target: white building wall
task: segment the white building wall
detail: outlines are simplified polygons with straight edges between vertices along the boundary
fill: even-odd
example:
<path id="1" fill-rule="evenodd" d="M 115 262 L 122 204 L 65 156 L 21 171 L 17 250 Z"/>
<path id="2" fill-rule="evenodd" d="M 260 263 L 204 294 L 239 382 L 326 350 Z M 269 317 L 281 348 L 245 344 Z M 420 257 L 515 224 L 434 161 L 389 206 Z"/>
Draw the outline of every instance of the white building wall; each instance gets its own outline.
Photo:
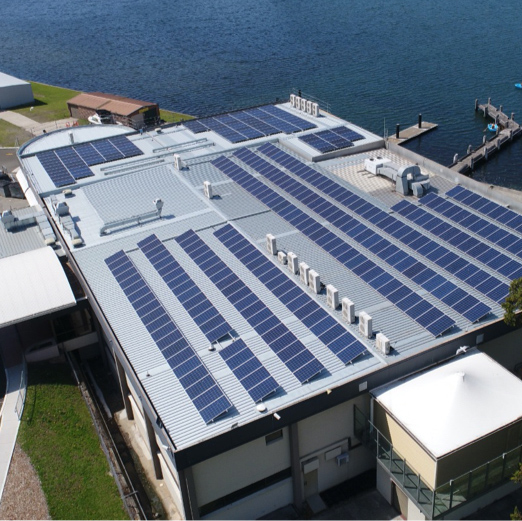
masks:
<path id="1" fill-rule="evenodd" d="M 286 469 L 290 467 L 290 454 L 288 436 L 288 429 L 284 428 L 283 437 L 267 445 L 264 436 L 234 449 L 225 452 L 193 466 L 192 468 L 198 506 L 204 505 Z M 274 505 L 271 510 L 275 509 L 283 505 Z"/>
<path id="2" fill-rule="evenodd" d="M 159 459 L 163 477 L 163 482 L 167 488 L 173 501 L 175 504 L 178 512 L 184 512 L 184 510 L 180 488 L 179 483 L 179 477 L 176 472 L 172 472 L 171 459 L 160 447 Z"/>
<path id="3" fill-rule="evenodd" d="M 292 479 L 290 478 L 278 483 L 277 483 L 245 498 L 216 511 L 206 516 L 201 519 L 221 519 L 234 520 L 257 519 L 269 513 L 278 508 L 292 503 L 293 499 L 292 483 Z"/>
<path id="4" fill-rule="evenodd" d="M 31 85 L 28 83 L 22 83 L 20 84 L 0 87 L 0 109 L 7 109 L 26 104 L 33 103 L 34 99 Z"/>

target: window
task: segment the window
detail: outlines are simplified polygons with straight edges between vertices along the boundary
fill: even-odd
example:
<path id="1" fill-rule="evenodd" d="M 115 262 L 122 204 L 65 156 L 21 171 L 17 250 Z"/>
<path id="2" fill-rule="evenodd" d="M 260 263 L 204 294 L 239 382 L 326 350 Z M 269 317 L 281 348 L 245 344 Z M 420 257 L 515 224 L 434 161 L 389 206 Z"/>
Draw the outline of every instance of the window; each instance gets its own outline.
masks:
<path id="1" fill-rule="evenodd" d="M 266 445 L 268 445 L 277 441 L 281 439 L 283 439 L 283 433 L 282 429 L 279 430 L 274 432 L 266 436 L 265 437 Z"/>

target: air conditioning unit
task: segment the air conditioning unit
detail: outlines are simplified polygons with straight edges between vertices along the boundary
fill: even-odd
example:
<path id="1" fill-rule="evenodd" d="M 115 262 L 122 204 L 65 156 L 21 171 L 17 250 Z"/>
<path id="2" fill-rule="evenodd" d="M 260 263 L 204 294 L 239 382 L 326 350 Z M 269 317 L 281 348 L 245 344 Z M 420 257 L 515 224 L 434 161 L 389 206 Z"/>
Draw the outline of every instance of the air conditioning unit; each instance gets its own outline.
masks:
<path id="1" fill-rule="evenodd" d="M 377 333 L 376 338 L 376 347 L 378 351 L 385 355 L 388 355 L 390 351 L 390 342 L 388 338 L 383 334 L 381 333 Z"/>
<path id="2" fill-rule="evenodd" d="M 371 338 L 373 334 L 372 325 L 372 317 L 364 311 L 359 312 L 359 332 L 367 338 Z"/>
<path id="3" fill-rule="evenodd" d="M 326 286 L 327 300 L 327 305 L 333 309 L 336 309 L 339 305 L 339 294 L 338 290 L 332 285 L 330 284 Z"/>
<path id="4" fill-rule="evenodd" d="M 284 265 L 287 264 L 287 255 L 285 252 L 281 251 L 279 251 L 277 255 L 278 257 L 278 261 L 282 264 Z"/>
<path id="5" fill-rule="evenodd" d="M 319 117 L 319 107 L 318 103 L 314 103 L 316 102 L 312 103 L 312 115 L 316 117 Z"/>
<path id="6" fill-rule="evenodd" d="M 213 195 L 212 184 L 208 181 L 204 181 L 203 186 L 204 194 L 208 199 L 212 199 Z"/>
<path id="7" fill-rule="evenodd" d="M 299 267 L 300 279 L 303 284 L 308 285 L 310 268 L 309 267 L 306 263 L 302 262 L 299 265 Z"/>
<path id="8" fill-rule="evenodd" d="M 288 252 L 287 257 L 287 267 L 293 274 L 297 274 L 299 272 L 298 257 L 295 253 L 291 252 Z"/>
<path id="9" fill-rule="evenodd" d="M 294 94 L 290 94 L 290 102 L 291 106 L 295 108 L 295 100 L 296 96 Z"/>
<path id="10" fill-rule="evenodd" d="M 307 101 L 306 106 L 306 111 L 308 114 L 312 114 L 312 101 Z"/>
<path id="11" fill-rule="evenodd" d="M 312 291 L 316 294 L 320 293 L 321 289 L 320 275 L 314 270 L 310 270 L 309 272 L 308 279 L 308 285 Z"/>
<path id="12" fill-rule="evenodd" d="M 267 234 L 266 237 L 266 247 L 268 252 L 273 255 L 277 255 L 277 253 L 276 238 L 271 234 Z"/>
<path id="13" fill-rule="evenodd" d="M 355 322 L 355 308 L 354 304 L 350 299 L 346 297 L 342 299 L 342 316 L 345 321 L 349 323 L 351 323 Z"/>
<path id="14" fill-rule="evenodd" d="M 177 170 L 181 170 L 182 168 L 183 167 L 181 158 L 179 154 L 174 154 L 173 156 L 174 162 L 174 166 Z"/>
<path id="15" fill-rule="evenodd" d="M 293 106 L 298 110 L 300 110 L 301 104 L 301 98 L 299 96 L 295 96 L 294 101 L 295 105 Z"/>
<path id="16" fill-rule="evenodd" d="M 348 463 L 349 459 L 349 453 L 347 452 L 343 452 L 345 453 L 342 453 L 337 456 L 336 457 L 337 466 L 340 466 Z"/>
<path id="17" fill-rule="evenodd" d="M 303 98 L 301 98 L 300 106 L 300 110 L 304 112 L 306 112 L 307 102 L 307 100 Z"/>

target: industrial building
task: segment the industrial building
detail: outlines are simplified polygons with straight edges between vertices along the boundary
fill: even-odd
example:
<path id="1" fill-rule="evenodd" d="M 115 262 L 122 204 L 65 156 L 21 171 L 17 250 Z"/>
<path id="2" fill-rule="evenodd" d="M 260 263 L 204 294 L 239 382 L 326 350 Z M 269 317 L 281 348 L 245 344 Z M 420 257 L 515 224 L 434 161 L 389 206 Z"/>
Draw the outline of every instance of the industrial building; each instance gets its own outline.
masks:
<path id="1" fill-rule="evenodd" d="M 23 105 L 33 103 L 34 99 L 32 88 L 30 83 L 7 74 L 0 72 L 0 110 L 4 110 Z"/>
<path id="2" fill-rule="evenodd" d="M 317 103 L 292 95 L 289 102 L 262 106 L 139 132 L 117 125 L 74 127 L 34 138 L 19 149 L 24 191 L 47 214 L 56 242 L 54 249 L 74 272 L 90 304 L 101 346 L 108 354 L 121 387 L 127 417 L 135 423 L 148 448 L 158 482 L 167 487 L 182 516 L 188 519 L 253 519 L 285 506 L 321 505 L 321 492 L 375 468 L 379 491 L 409 519 L 459 518 L 513 489 L 508 474 L 520 460 L 520 406 L 512 404 L 503 416 L 461 437 L 449 418 L 441 435 L 442 449 L 420 434 L 403 407 L 404 396 L 417 399 L 409 407 L 437 418 L 449 393 L 436 394 L 446 376 L 454 383 L 454 394 L 480 389 L 503 409 L 506 393 L 487 393 L 489 387 L 517 393 L 521 382 L 513 374 L 522 358 L 517 351 L 518 333 L 504 326 L 502 304 L 512 280 L 522 276 L 522 200 L 515 192 L 483 186 L 323 110 Z M 487 446 L 484 456 L 476 459 L 474 449 Z M 454 488 L 456 479 L 474 486 Z M 468 403 L 480 414 L 477 397 Z M 3 227 L 13 221 L 8 214 L 2 216 Z M 448 453 L 458 465 L 444 465 Z"/>

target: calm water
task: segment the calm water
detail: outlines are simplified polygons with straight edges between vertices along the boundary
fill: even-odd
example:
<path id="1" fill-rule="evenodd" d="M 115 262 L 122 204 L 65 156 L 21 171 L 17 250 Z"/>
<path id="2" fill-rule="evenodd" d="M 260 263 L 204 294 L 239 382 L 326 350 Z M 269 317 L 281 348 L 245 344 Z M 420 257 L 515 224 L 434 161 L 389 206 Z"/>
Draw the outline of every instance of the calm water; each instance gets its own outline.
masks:
<path id="1" fill-rule="evenodd" d="M 160 107 L 196 115 L 205 115 L 287 98 L 294 87 L 329 104 L 331 112 L 381 135 L 385 127 L 393 134 L 396 122 L 408 126 L 415 123 L 420 112 L 425 120 L 438 123 L 440 128 L 409 146 L 442 164 L 449 164 L 456 152 L 464 154 L 469 144 L 480 145 L 487 121 L 473 111 L 475 97 L 484 102 L 489 97 L 522 122 L 522 90 L 514 89 L 514 83 L 522 80 L 522 55 L 519 45 L 522 13 L 519 0 L 506 0 L 501 3 L 482 0 L 293 0 L 105 0 L 0 0 L 0 71 L 25 79 L 86 91 L 103 91 L 160 103 Z M 491 183 L 522 189 L 522 139 L 475 172 L 474 177 Z"/>

